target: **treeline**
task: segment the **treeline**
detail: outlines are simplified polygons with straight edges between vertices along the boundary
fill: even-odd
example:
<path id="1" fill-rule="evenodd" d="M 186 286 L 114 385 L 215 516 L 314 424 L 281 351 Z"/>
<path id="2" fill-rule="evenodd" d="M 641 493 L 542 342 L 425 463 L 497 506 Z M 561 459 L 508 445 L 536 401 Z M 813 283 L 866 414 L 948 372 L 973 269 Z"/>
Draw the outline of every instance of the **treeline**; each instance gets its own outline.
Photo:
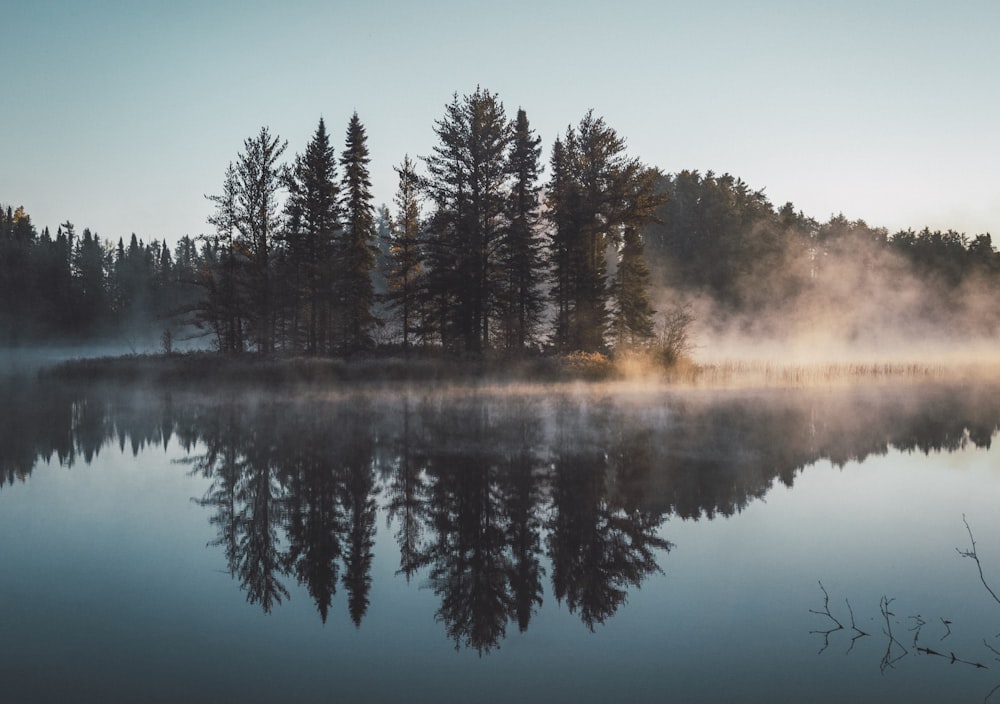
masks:
<path id="1" fill-rule="evenodd" d="M 807 326 L 826 327 L 846 342 L 889 329 L 917 338 L 922 334 L 992 335 L 1000 326 L 1000 307 L 994 304 L 1000 289 L 1000 258 L 988 233 L 969 237 L 956 231 L 906 230 L 895 233 L 838 215 L 823 223 L 796 210 L 791 203 L 775 209 L 763 192 L 730 175 L 684 171 L 658 177 L 657 192 L 663 196 L 654 220 L 644 232 L 650 266 L 657 275 L 656 283 L 685 298 L 702 297 L 712 302 L 712 319 L 702 323 L 724 327 L 737 323 L 761 335 L 783 331 L 798 331 Z"/>
<path id="2" fill-rule="evenodd" d="M 591 112 L 555 142 L 550 163 L 551 176 L 543 197 L 540 142 L 522 109 L 510 120 L 497 96 L 479 88 L 474 94 L 454 98 L 434 127 L 438 139 L 421 172 L 407 155 L 399 166 L 395 210 L 373 207 L 366 133 L 355 113 L 338 160 L 322 119 L 304 152 L 285 167 L 279 162 L 286 145 L 266 129 L 245 142 L 244 150 L 227 172 L 211 223 L 215 226 L 206 273 L 207 298 L 196 319 L 199 325 L 212 331 L 220 350 L 346 355 L 374 347 L 377 342 L 476 354 L 494 350 L 518 353 L 548 345 L 558 350 L 602 351 L 615 341 L 640 342 L 653 336 L 653 312 L 648 299 L 649 272 L 642 263 L 641 229 L 653 219 L 655 173 L 625 154 L 624 140 Z M 616 276 L 609 275 L 609 258 L 617 263 Z"/>
<path id="3" fill-rule="evenodd" d="M 127 245 L 121 238 L 115 246 L 85 228 L 79 235 L 74 225 L 67 221 L 58 227 L 54 238 L 47 226 L 39 234 L 24 209 L 0 208 L 0 343 L 5 346 L 43 342 L 73 343 L 106 339 L 132 346 L 153 332 L 170 331 L 175 314 L 198 299 L 199 291 L 193 284 L 204 261 L 191 237 L 181 238 L 172 253 L 164 241 L 142 242 L 133 233 Z"/>
<path id="4" fill-rule="evenodd" d="M 623 138 L 591 112 L 554 141 L 547 162 L 524 109 L 511 118 L 496 95 L 480 88 L 468 96 L 455 95 L 433 127 L 437 140 L 429 155 L 416 161 L 407 156 L 395 167 L 399 185 L 391 208 L 373 205 L 366 130 L 355 113 L 338 155 L 322 118 L 303 152 L 285 160 L 287 143 L 262 127 L 225 171 L 207 236 L 183 238 L 172 252 L 159 241 L 102 242 L 86 229 L 80 237 L 68 221 L 52 235 L 36 232 L 23 208 L 0 214 L 0 334 L 6 343 L 166 333 L 180 329 L 206 335 L 220 351 L 345 356 L 379 347 L 407 350 L 415 346 L 459 353 L 596 352 L 668 342 L 692 317 L 678 312 L 686 300 L 711 303 L 698 309 L 701 324 L 721 328 L 736 324 L 757 335 L 773 336 L 822 327 L 848 342 L 890 328 L 916 333 L 992 335 L 1000 324 L 1000 306 L 994 305 L 1000 279 L 1000 259 L 988 233 L 970 238 L 954 231 L 896 232 L 835 216 L 822 223 L 786 204 L 779 209 L 737 177 L 690 171 L 667 175 L 627 155 Z"/>
<path id="5" fill-rule="evenodd" d="M 590 112 L 555 142 L 549 164 L 551 177 L 543 189 L 541 146 L 523 109 L 510 119 L 496 95 L 479 88 L 474 94 L 454 98 L 434 126 L 438 141 L 420 169 L 407 155 L 396 169 L 399 179 L 393 210 L 372 204 L 366 131 L 355 113 L 350 121 L 342 153 L 336 154 L 322 118 L 305 151 L 284 163 L 287 143 L 262 127 L 227 169 L 209 221 L 215 231 L 195 243 L 186 237 L 173 255 L 160 243 L 109 246 L 88 233 L 78 241 L 68 224 L 57 233 L 56 259 L 66 286 L 62 290 L 55 273 L 38 266 L 31 282 L 18 280 L 16 260 L 50 250 L 47 232 L 38 238 L 23 212 L 11 218 L 19 234 L 4 235 L 3 279 L 5 340 L 16 341 L 31 329 L 34 337 L 105 335 L 135 321 L 141 306 L 152 329 L 191 325 L 209 335 L 218 349 L 227 352 L 347 355 L 380 345 L 433 348 L 476 355 L 495 350 L 513 354 L 542 349 L 600 351 L 620 343 L 640 344 L 653 337 L 653 311 L 648 298 L 649 271 L 642 260 L 642 228 L 654 218 L 656 172 L 626 155 L 624 139 Z M 34 304 L 55 297 L 50 316 Z"/>

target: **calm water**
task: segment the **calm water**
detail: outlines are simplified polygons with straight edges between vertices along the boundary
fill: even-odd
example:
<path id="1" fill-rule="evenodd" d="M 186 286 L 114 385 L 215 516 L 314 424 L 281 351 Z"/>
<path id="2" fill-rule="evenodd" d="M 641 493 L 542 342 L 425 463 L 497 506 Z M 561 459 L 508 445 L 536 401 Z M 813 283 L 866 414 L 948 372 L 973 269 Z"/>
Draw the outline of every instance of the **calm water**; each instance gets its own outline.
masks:
<path id="1" fill-rule="evenodd" d="M 4 386 L 0 436 L 0 703 L 31 702 L 635 701 L 1000 702 L 1000 607 L 980 580 L 976 562 L 955 551 L 972 549 L 963 514 L 972 530 L 987 583 L 1000 592 L 1000 466 L 990 445 L 1000 421 L 1000 394 L 986 386 L 747 392 L 420 391 L 392 394 L 358 393 L 329 398 L 44 387 L 28 383 Z"/>

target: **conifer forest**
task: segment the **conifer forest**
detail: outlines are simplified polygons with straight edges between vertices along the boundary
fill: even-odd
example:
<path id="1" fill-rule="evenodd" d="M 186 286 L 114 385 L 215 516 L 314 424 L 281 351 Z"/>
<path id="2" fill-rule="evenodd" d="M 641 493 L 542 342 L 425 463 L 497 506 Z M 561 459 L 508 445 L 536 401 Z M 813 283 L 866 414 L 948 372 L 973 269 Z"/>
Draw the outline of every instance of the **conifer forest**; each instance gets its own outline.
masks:
<path id="1" fill-rule="evenodd" d="M 350 117 L 341 142 L 322 118 L 300 152 L 292 154 L 285 139 L 263 126 L 220 171 L 205 234 L 182 236 L 173 243 L 134 234 L 106 237 L 71 222 L 37 225 L 21 205 L 0 207 L 0 341 L 5 346 L 106 341 L 170 351 L 180 344 L 232 354 L 351 357 L 380 350 L 398 353 L 433 350 L 465 356 L 517 357 L 578 351 L 606 353 L 659 344 L 670 324 L 697 322 L 703 329 L 733 327 L 761 337 L 807 328 L 819 319 L 846 341 L 902 325 L 916 335 L 990 337 L 1000 325 L 1000 259 L 989 234 L 910 230 L 894 232 L 835 214 L 821 222 L 786 203 L 779 206 L 735 175 L 685 170 L 670 173 L 629 153 L 625 138 L 591 110 L 545 146 L 524 109 L 508 110 L 497 95 L 479 87 L 468 95 L 455 94 L 432 127 L 436 141 L 429 155 L 399 155 L 397 190 L 390 204 L 376 204 L 371 188 L 370 136 L 357 112 Z"/>

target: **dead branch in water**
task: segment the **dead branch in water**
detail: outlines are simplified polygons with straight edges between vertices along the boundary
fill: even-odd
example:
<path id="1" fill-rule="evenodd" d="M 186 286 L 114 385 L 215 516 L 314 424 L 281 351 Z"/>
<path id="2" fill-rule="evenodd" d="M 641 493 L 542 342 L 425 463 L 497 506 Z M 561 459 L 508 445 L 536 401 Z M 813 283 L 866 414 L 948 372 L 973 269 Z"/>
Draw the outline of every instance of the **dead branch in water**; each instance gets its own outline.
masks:
<path id="1" fill-rule="evenodd" d="M 880 669 L 883 675 L 886 669 L 894 667 L 894 664 L 910 653 L 895 636 L 892 631 L 890 616 L 896 616 L 893 612 L 889 611 L 889 607 L 895 599 L 890 599 L 884 594 L 880 601 L 880 611 L 885 621 L 886 626 L 884 632 L 888 638 L 887 649 L 881 661 Z M 893 644 L 896 644 L 902 653 L 894 657 L 892 656 L 893 650 Z"/>
<path id="2" fill-rule="evenodd" d="M 989 669 L 987 666 L 981 663 L 962 659 L 956 656 L 954 652 L 950 652 L 947 654 L 942 653 L 926 647 L 918 647 L 916 650 L 921 653 L 944 658 L 949 659 L 951 664 L 959 663 L 969 665 L 979 669 Z"/>
<path id="3" fill-rule="evenodd" d="M 826 630 L 814 630 L 809 632 L 813 634 L 820 634 L 824 636 L 824 644 L 818 654 L 823 653 L 829 646 L 829 639 L 830 635 L 841 630 L 845 630 L 845 626 L 834 616 L 830 610 L 829 603 L 829 596 L 825 588 L 820 580 L 819 585 L 824 595 L 824 609 L 821 611 L 809 609 L 809 612 L 826 617 L 836 625 Z M 853 649 L 858 639 L 870 635 L 857 626 L 852 608 L 848 599 L 844 598 L 849 612 L 851 620 L 851 629 L 856 634 L 852 637 L 850 646 L 845 654 L 849 654 Z"/>
<path id="4" fill-rule="evenodd" d="M 820 611 L 809 609 L 810 613 L 825 616 L 836 625 L 827 630 L 818 630 L 810 631 L 811 634 L 822 634 L 824 637 L 824 646 L 819 650 L 818 654 L 823 653 L 829 646 L 829 635 L 844 629 L 843 624 L 837 619 L 832 614 L 829 607 L 829 596 L 827 591 L 820 580 L 819 585 L 824 595 L 824 610 Z"/>
<path id="5" fill-rule="evenodd" d="M 956 547 L 956 550 L 960 556 L 973 559 L 976 563 L 981 581 L 994 600 L 1000 605 L 1000 599 L 990 586 L 985 579 L 981 563 L 976 552 L 976 543 L 971 529 L 964 513 L 963 520 L 968 532 L 971 544 L 971 550 L 962 550 Z"/>

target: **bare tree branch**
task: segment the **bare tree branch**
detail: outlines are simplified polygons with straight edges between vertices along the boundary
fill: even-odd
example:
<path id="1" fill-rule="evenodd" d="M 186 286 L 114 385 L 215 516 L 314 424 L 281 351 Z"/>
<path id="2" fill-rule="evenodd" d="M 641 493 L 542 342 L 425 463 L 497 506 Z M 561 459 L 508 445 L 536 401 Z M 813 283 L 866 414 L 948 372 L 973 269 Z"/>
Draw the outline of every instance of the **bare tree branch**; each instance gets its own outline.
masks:
<path id="1" fill-rule="evenodd" d="M 964 551 L 956 547 L 956 551 L 963 557 L 968 557 L 972 559 L 976 562 L 981 581 L 986 589 L 997 603 L 1000 604 L 1000 599 L 986 581 L 983 572 L 982 566 L 976 551 L 976 543 L 970 526 L 964 513 L 963 519 L 969 535 L 972 548 Z"/>
<path id="2" fill-rule="evenodd" d="M 829 596 L 827 591 L 820 580 L 819 585 L 824 595 L 824 610 L 820 611 L 809 609 L 810 613 L 824 616 L 831 620 L 835 625 L 827 630 L 818 630 L 810 631 L 811 634 L 822 634 L 824 637 L 824 646 L 819 650 L 818 654 L 823 653 L 829 646 L 829 635 L 844 629 L 843 624 L 831 614 L 829 607 Z"/>

